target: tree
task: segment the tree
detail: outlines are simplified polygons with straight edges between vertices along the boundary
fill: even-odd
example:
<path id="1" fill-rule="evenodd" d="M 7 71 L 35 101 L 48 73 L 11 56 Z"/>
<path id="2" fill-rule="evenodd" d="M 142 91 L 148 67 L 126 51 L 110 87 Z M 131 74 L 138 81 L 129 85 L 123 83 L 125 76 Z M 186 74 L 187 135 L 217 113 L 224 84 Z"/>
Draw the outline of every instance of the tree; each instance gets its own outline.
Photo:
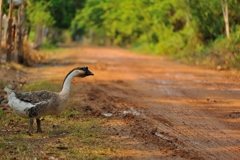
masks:
<path id="1" fill-rule="evenodd" d="M 68 29 L 70 26 L 72 21 L 76 14 L 77 10 L 77 9 L 81 9 L 84 6 L 85 0 L 66 0 L 68 1 L 62 0 L 42 0 L 48 2 L 49 2 L 49 4 L 47 8 L 50 12 L 50 13 L 54 20 L 55 21 L 54 26 L 55 28 L 64 29 Z"/>
<path id="2" fill-rule="evenodd" d="M 0 0 L 0 26 L 2 26 L 2 15 L 3 15 L 2 12 L 2 8 L 3 0 Z M 1 45 L 2 39 L 2 27 L 0 29 L 0 54 L 2 50 L 2 43 Z"/>
<path id="3" fill-rule="evenodd" d="M 225 29 L 227 38 L 231 37 L 230 36 L 229 25 L 229 20 L 228 16 L 229 18 L 228 11 L 228 0 L 220 0 L 222 8 L 223 15 L 225 24 Z"/>
<path id="4" fill-rule="evenodd" d="M 34 48 L 39 48 L 42 42 L 44 30 L 44 28 L 53 26 L 55 22 L 53 17 L 52 17 L 50 13 L 47 9 L 50 3 L 50 2 L 47 3 L 43 1 L 34 1 L 28 0 L 27 14 L 30 26 L 32 27 L 30 28 L 34 28 Z"/>
<path id="5" fill-rule="evenodd" d="M 7 50 L 6 53 L 6 60 L 7 62 L 11 62 L 12 60 L 12 53 L 13 47 L 12 40 L 13 36 L 12 33 L 13 35 L 12 28 L 12 24 L 13 20 L 12 16 L 13 4 L 13 0 L 11 0 L 9 4 L 9 11 L 8 18 L 9 18 L 8 22 L 7 35 L 6 50 Z"/>

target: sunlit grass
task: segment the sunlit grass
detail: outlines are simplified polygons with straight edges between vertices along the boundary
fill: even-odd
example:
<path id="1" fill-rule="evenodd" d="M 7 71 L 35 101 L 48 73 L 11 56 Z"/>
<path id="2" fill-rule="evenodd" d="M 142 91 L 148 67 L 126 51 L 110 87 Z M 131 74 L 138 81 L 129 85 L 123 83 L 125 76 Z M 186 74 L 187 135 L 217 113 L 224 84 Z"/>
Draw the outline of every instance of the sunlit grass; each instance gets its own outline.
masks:
<path id="1" fill-rule="evenodd" d="M 64 112 L 58 116 L 46 116 L 42 122 L 42 127 L 44 134 L 34 133 L 31 135 L 27 134 L 28 126 L 28 120 L 20 118 L 13 113 L 7 113 L 5 117 L 1 117 L 0 130 L 0 159 L 35 159 L 33 158 L 42 159 L 56 158 L 61 159 L 106 159 L 115 153 L 117 146 L 117 144 L 106 138 L 107 132 L 100 129 L 105 122 L 105 119 L 89 116 L 83 113 L 80 108 L 81 103 L 73 94 L 70 99 Z M 50 82 L 46 81 L 41 81 L 25 85 L 22 90 L 25 91 L 30 91 L 42 89 L 57 91 L 61 85 L 58 81 L 54 81 Z M 36 124 L 34 121 L 34 127 L 36 131 Z"/>
<path id="2" fill-rule="evenodd" d="M 22 92 L 23 91 L 25 92 L 30 91 L 45 90 L 54 91 L 56 92 L 57 90 L 58 92 L 61 87 L 60 80 L 59 83 L 56 81 L 38 81 L 36 82 L 30 83 L 26 85 L 25 84 L 22 88 Z"/>
<path id="3" fill-rule="evenodd" d="M 11 69 L 17 70 L 22 72 L 26 72 L 26 71 L 23 65 L 13 62 L 12 62 L 8 64 L 10 68 L 13 68 Z"/>
<path id="4" fill-rule="evenodd" d="M 49 47 L 47 46 L 42 48 L 41 47 L 41 52 L 45 54 L 47 56 L 57 55 L 60 54 L 65 53 L 66 49 L 58 47 L 50 46 Z"/>
<path id="5" fill-rule="evenodd" d="M 0 89 L 3 89 L 8 83 L 7 82 L 0 79 Z"/>

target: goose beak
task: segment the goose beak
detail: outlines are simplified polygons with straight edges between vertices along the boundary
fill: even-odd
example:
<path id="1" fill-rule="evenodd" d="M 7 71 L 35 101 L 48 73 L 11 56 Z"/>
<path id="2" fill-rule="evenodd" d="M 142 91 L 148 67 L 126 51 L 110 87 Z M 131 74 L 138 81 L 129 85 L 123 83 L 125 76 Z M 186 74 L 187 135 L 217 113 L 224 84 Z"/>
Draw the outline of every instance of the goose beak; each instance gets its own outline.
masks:
<path id="1" fill-rule="evenodd" d="M 92 71 L 87 70 L 86 69 L 85 76 L 95 75 L 91 72 Z"/>

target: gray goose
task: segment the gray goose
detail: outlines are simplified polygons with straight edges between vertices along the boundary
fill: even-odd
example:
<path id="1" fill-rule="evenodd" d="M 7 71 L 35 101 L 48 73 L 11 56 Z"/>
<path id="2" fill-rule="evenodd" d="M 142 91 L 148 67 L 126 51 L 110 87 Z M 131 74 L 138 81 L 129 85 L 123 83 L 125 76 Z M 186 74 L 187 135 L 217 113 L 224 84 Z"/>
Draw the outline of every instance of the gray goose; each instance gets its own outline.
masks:
<path id="1" fill-rule="evenodd" d="M 17 92 L 10 89 L 6 87 L 3 89 L 7 92 L 8 98 L 8 105 L 13 109 L 14 113 L 21 117 L 30 119 L 29 127 L 28 130 L 30 133 L 33 132 L 33 125 L 34 119 L 36 119 L 37 125 L 37 132 L 42 132 L 41 125 L 40 117 L 42 116 L 49 115 L 59 115 L 64 109 L 68 100 L 70 89 L 71 80 L 75 77 L 82 77 L 82 78 L 87 76 L 94 75 L 91 71 L 89 71 L 87 66 L 82 66 L 84 67 L 79 67 L 75 68 L 68 73 L 65 78 L 62 86 L 62 90 L 58 93 L 59 92 L 54 92 L 43 90 L 39 91 L 27 92 Z"/>

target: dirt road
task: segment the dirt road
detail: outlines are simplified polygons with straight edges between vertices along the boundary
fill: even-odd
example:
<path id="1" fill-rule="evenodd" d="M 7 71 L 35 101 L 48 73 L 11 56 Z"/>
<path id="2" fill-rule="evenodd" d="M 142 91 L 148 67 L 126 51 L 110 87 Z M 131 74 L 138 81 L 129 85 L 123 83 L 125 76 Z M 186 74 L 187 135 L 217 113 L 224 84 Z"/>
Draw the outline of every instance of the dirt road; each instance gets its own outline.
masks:
<path id="1" fill-rule="evenodd" d="M 87 47 L 79 47 L 75 48 L 70 48 L 68 53 L 62 55 L 55 58 L 61 59 L 55 67 L 41 68 L 40 70 L 46 77 L 56 71 L 53 76 L 57 76 L 61 77 L 74 67 L 78 66 L 87 65 L 96 76 L 87 79 L 84 83 L 80 91 L 73 89 L 74 94 L 80 94 L 82 103 L 81 107 L 90 114 L 98 116 L 103 116 L 109 119 L 105 128 L 114 133 L 111 138 L 119 142 L 122 147 L 118 154 L 126 159 L 232 159 L 240 159 L 240 93 L 239 74 L 228 71 L 217 71 L 202 69 L 169 61 L 159 57 L 134 54 L 124 50 L 118 49 L 114 49 Z M 78 81 L 74 79 L 74 83 Z"/>

